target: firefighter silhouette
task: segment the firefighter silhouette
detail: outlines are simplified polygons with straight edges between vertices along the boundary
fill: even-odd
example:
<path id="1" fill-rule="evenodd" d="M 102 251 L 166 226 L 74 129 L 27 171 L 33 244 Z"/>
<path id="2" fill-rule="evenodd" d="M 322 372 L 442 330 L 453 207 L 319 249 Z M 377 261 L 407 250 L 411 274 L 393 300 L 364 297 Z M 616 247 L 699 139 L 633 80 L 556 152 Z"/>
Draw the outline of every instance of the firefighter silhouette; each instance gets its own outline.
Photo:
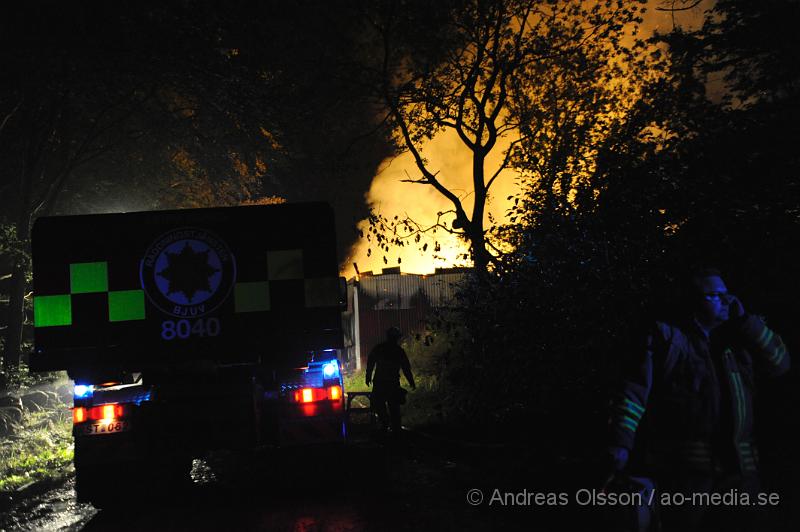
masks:
<path id="1" fill-rule="evenodd" d="M 628 473 L 651 478 L 656 482 L 657 492 L 663 495 L 681 493 L 695 498 L 685 504 L 661 505 L 657 509 L 663 530 L 749 530 L 753 527 L 754 510 L 743 505 L 735 508 L 701 504 L 708 494 L 734 492 L 755 502 L 760 488 L 758 470 L 759 458 L 753 427 L 754 375 L 758 373 L 770 377 L 782 375 L 789 370 L 790 358 L 782 339 L 766 326 L 762 318 L 748 313 L 739 299 L 730 293 L 718 270 L 705 268 L 694 271 L 687 279 L 682 316 L 673 323 L 655 322 L 646 338 L 646 343 L 636 350 L 626 367 L 620 394 L 612 403 L 609 455 L 619 478 Z"/>
<path id="2" fill-rule="evenodd" d="M 400 405 L 404 400 L 405 392 L 400 386 L 399 372 L 402 371 L 411 388 L 415 390 L 415 384 L 408 357 L 399 343 L 401 336 L 400 328 L 392 327 L 387 330 L 386 340 L 373 348 L 368 357 L 366 375 L 366 386 L 374 385 L 370 401 L 372 408 L 379 417 L 383 430 L 390 428 L 394 436 L 399 436 L 401 428 L 401 420 Z"/>

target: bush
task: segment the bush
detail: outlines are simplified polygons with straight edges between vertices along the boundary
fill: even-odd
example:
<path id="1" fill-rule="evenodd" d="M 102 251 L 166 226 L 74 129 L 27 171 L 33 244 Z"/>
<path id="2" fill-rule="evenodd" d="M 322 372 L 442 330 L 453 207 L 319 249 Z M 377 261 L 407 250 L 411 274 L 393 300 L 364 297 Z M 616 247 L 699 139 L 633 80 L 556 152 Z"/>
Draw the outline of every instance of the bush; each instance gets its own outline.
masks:
<path id="1" fill-rule="evenodd" d="M 15 368 L 0 370 L 0 392 L 5 391 L 18 390 L 42 384 L 51 383 L 66 379 L 66 373 L 62 371 L 46 372 L 31 372 L 28 367 L 24 362 L 20 362 L 20 365 Z"/>
<path id="2" fill-rule="evenodd" d="M 26 412 L 22 420 L 22 427 L 14 437 L 0 441 L 0 492 L 10 492 L 30 482 L 60 477 L 66 473 L 71 466 L 73 457 L 72 422 L 69 408 L 65 404 L 58 407 L 37 412 Z"/>

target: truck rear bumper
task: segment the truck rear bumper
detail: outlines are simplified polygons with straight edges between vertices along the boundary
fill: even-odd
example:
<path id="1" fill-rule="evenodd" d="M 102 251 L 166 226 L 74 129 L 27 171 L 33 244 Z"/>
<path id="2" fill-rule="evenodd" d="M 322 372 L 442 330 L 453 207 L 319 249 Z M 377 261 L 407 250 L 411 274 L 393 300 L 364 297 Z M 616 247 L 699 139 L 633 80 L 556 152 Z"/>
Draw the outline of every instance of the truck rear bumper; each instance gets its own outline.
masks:
<path id="1" fill-rule="evenodd" d="M 279 402 L 265 402 L 264 416 L 262 420 L 262 443 L 284 447 L 334 443 L 341 443 L 345 441 L 345 428 L 342 402 L 331 402 L 325 401 L 302 404 Z"/>
<path id="2" fill-rule="evenodd" d="M 278 444 L 282 446 L 307 445 L 321 443 L 339 443 L 344 441 L 345 435 L 344 423 L 341 416 L 327 416 L 324 417 L 284 419 L 280 422 L 278 434 Z"/>

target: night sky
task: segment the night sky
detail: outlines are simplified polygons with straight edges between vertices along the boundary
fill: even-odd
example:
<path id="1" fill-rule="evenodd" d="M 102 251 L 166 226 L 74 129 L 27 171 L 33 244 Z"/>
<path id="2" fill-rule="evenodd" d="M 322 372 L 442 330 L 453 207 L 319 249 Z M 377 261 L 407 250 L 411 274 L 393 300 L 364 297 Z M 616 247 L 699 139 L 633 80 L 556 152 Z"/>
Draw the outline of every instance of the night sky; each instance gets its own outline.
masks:
<path id="1" fill-rule="evenodd" d="M 455 236 L 426 234 L 421 244 L 440 242 L 442 251 L 419 253 L 420 245 L 385 253 L 356 234 L 369 228 L 365 220 L 369 204 L 384 216 L 407 215 L 428 225 L 435 220 L 435 212 L 449 209 L 448 200 L 431 188 L 400 182 L 419 173 L 410 155 L 394 148 L 380 122 L 383 113 L 353 72 L 353 66 L 376 47 L 364 40 L 363 6 L 357 2 L 274 2 L 221 4 L 210 2 L 174 2 L 155 7 L 39 2 L 7 10 L 1 21 L 3 81 L 0 97 L 4 117 L 23 103 L 5 129 L 0 201 L 7 220 L 16 219 L 21 202 L 43 214 L 70 214 L 231 205 L 278 197 L 288 201 L 325 200 L 335 206 L 342 272 L 351 277 L 355 260 L 363 271 L 401 265 L 403 271 L 425 273 L 436 267 L 470 263 L 462 256 L 468 249 Z M 454 134 L 443 133 L 423 143 L 432 166 L 469 205 L 470 154 Z M 642 23 L 642 35 L 677 27 L 698 28 L 707 1 L 686 12 L 670 13 L 649 9 Z M 508 168 L 495 185 L 489 212 L 502 222 L 511 203 L 505 198 L 520 191 L 517 173 Z M 38 175 L 27 192 L 15 182 L 26 164 Z M 506 137 L 488 156 L 487 167 L 497 166 L 512 138 Z M 26 163 L 19 155 L 42 140 L 50 145 Z M 424 11 L 426 6 L 410 3 L 406 9 Z"/>
<path id="2" fill-rule="evenodd" d="M 231 205 L 278 197 L 291 201 L 328 200 L 338 212 L 339 254 L 344 259 L 355 237 L 354 224 L 367 213 L 363 197 L 379 164 L 389 153 L 389 146 L 375 131 L 375 113 L 338 68 L 352 56 L 345 39 L 355 31 L 346 11 L 328 3 L 304 4 L 265 2 L 257 6 L 183 2 L 154 7 L 95 4 L 70 5 L 44 2 L 6 11 L 0 22 L 3 72 L 0 99 L 4 117 L 22 102 L 3 134 L 3 164 L 0 193 L 4 219 L 15 219 L 24 193 L 32 207 L 48 197 L 38 214 L 70 214 Z M 25 165 L 37 165 L 30 190 L 20 190 L 17 180 Z M 29 161 L 20 156 L 39 142 L 48 143 L 42 153 L 29 152 Z"/>

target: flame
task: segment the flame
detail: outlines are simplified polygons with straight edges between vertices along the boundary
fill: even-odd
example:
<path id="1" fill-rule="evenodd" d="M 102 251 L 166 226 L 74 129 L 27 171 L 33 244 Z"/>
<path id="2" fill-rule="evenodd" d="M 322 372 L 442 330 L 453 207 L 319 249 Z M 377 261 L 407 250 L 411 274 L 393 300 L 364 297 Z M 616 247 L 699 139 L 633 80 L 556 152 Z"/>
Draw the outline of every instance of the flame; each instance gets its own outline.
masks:
<path id="1" fill-rule="evenodd" d="M 366 236 L 356 242 L 342 270 L 342 274 L 349 277 L 355 273 L 352 263 L 356 263 L 361 272 L 372 271 L 376 273 L 385 268 L 400 266 L 402 272 L 422 274 L 433 273 L 436 268 L 471 265 L 468 246 L 463 240 L 441 228 L 425 233 L 418 244 L 411 237 L 403 248 L 392 247 L 387 254 L 366 238 L 369 224 L 366 220 L 359 223 L 358 227 Z M 409 179 L 418 179 L 420 173 L 410 153 L 405 153 L 384 161 L 365 196 L 365 201 L 378 212 L 391 219 L 397 214 L 401 219 L 407 216 L 425 227 L 433 225 L 437 218 L 436 213 L 453 209 L 452 203 L 429 185 L 402 182 Z M 455 132 L 445 131 L 432 138 L 422 147 L 422 154 L 428 161 L 428 169 L 438 173 L 441 182 L 461 199 L 468 214 L 472 212 L 472 153 L 461 141 Z M 491 187 L 484 222 L 489 227 L 489 215 L 500 221 L 511 204 L 506 198 L 518 190 L 515 180 L 516 172 L 505 168 Z M 485 170 L 488 179 L 500 166 L 504 153 L 513 139 L 507 136 L 501 138 L 486 159 Z M 453 215 L 444 215 L 440 221 L 449 228 L 453 220 Z M 436 241 L 441 248 L 434 252 Z M 420 251 L 427 243 L 427 251 Z"/>
<path id="2" fill-rule="evenodd" d="M 369 224 L 365 219 L 357 225 L 365 236 L 354 244 L 348 258 L 342 266 L 342 274 L 349 278 L 355 274 L 354 262 L 361 272 L 371 271 L 377 273 L 384 268 L 400 266 L 402 272 L 422 274 L 432 273 L 437 267 L 469 266 L 468 247 L 462 239 L 439 228 L 435 233 L 427 232 L 418 244 L 411 238 L 403 248 L 391 247 L 387 254 L 377 246 L 375 240 L 367 240 Z M 391 220 L 396 214 L 401 219 L 408 217 L 426 228 L 436 223 L 436 212 L 452 210 L 453 205 L 430 185 L 402 182 L 421 176 L 412 155 L 407 152 L 384 161 L 365 196 L 365 201 L 379 213 Z M 467 214 L 472 213 L 472 153 L 452 130 L 446 130 L 426 142 L 421 151 L 428 162 L 428 169 L 437 175 L 441 182 L 461 199 Z M 714 0 L 705 0 L 690 10 L 670 12 L 651 9 L 646 12 L 640 28 L 640 35 L 645 38 L 657 31 L 664 33 L 678 26 L 687 31 L 697 30 L 702 24 L 704 11 L 713 7 Z M 508 197 L 519 193 L 520 174 L 512 169 L 504 169 L 490 190 L 484 222 L 486 228 L 491 227 L 490 215 L 497 222 L 505 221 L 505 212 L 513 205 Z M 497 170 L 513 138 L 508 136 L 500 138 L 487 157 L 485 166 L 486 180 Z M 453 215 L 441 219 L 447 227 L 451 227 Z M 629 35 L 625 44 L 632 44 L 634 35 Z M 435 242 L 439 243 L 440 251 L 434 253 Z M 681 0 L 673 3 L 674 7 L 682 7 Z M 427 243 L 427 252 L 420 250 Z"/>

